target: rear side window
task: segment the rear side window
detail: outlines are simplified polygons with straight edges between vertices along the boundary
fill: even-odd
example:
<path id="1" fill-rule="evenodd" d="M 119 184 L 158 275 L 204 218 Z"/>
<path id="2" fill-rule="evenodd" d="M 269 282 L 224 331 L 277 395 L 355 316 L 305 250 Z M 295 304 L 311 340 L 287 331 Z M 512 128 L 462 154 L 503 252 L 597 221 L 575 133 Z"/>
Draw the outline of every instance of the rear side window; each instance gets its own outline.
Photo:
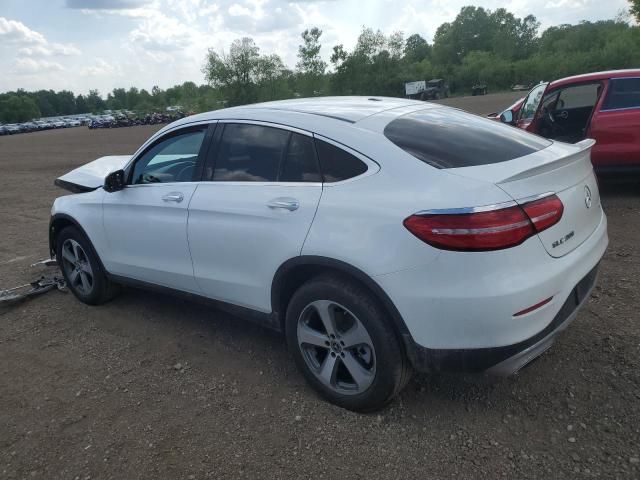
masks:
<path id="1" fill-rule="evenodd" d="M 313 141 L 311 137 L 295 133 L 292 133 L 288 146 L 286 155 L 283 161 L 277 181 L 286 182 L 322 182 L 318 168 L 318 164 Z"/>
<path id="2" fill-rule="evenodd" d="M 437 168 L 453 168 L 492 164 L 512 160 L 541 150 L 549 146 L 552 142 L 519 129 L 453 109 L 433 108 L 408 114 L 395 119 L 386 126 L 384 134 L 390 141 L 416 158 Z"/>
<path id="3" fill-rule="evenodd" d="M 640 78 L 625 78 L 623 79 L 613 79 L 610 84 L 606 99 L 601 110 L 607 110 L 629 108 L 640 108 Z"/>
<path id="4" fill-rule="evenodd" d="M 367 165 L 359 159 L 342 149 L 322 140 L 316 139 L 316 146 L 323 178 L 325 183 L 337 182 L 358 176 L 367 171 Z"/>
<path id="5" fill-rule="evenodd" d="M 223 132 L 215 165 L 213 176 L 213 181 L 276 181 L 280 164 L 286 150 L 290 134 L 287 130 L 257 125 L 241 124 L 226 124 Z"/>

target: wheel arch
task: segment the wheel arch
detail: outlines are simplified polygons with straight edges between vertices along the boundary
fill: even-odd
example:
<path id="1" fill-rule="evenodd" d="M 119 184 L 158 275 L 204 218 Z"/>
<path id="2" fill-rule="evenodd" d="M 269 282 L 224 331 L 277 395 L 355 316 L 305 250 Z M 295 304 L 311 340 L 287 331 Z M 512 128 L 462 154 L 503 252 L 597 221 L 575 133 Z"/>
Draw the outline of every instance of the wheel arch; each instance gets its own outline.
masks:
<path id="1" fill-rule="evenodd" d="M 98 261 L 103 272 L 107 273 L 106 269 L 105 269 L 101 259 L 96 250 L 91 239 L 87 233 L 77 220 L 68 214 L 60 213 L 53 215 L 50 220 L 49 227 L 49 252 L 52 259 L 56 255 L 57 247 L 56 242 L 59 234 L 65 227 L 72 226 L 77 228 L 88 241 L 93 254 L 94 254 Z"/>
<path id="2" fill-rule="evenodd" d="M 380 301 L 392 320 L 392 325 L 401 340 L 409 331 L 396 306 L 379 284 L 363 271 L 345 262 L 328 257 L 320 256 L 303 255 L 288 260 L 281 265 L 275 273 L 271 288 L 271 298 L 272 310 L 283 332 L 285 331 L 284 325 L 286 309 L 289 301 L 299 286 L 311 278 L 326 273 L 336 273 L 350 278 L 363 286 Z"/>

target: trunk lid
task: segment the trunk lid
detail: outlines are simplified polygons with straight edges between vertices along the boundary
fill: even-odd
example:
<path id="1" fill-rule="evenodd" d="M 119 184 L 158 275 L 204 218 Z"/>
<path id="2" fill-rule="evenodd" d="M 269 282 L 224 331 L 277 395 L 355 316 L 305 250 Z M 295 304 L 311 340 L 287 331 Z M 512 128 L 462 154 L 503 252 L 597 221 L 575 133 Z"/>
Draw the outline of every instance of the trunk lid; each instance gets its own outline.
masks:
<path id="1" fill-rule="evenodd" d="M 509 161 L 479 166 L 449 169 L 449 172 L 471 178 L 492 182 L 521 204 L 529 202 L 547 194 L 556 194 L 565 206 L 562 218 L 557 224 L 537 234 L 548 253 L 553 257 L 560 257 L 572 251 L 585 241 L 595 231 L 603 216 L 597 182 L 593 170 L 590 157 L 591 149 L 595 142 L 588 139 L 573 145 L 555 142 L 547 148 L 523 157 Z"/>
<path id="2" fill-rule="evenodd" d="M 105 178 L 108 174 L 123 168 L 127 164 L 131 157 L 130 155 L 121 155 L 119 156 L 107 156 L 99 158 L 73 170 L 62 176 L 57 179 L 56 184 L 63 186 L 69 186 L 78 187 L 78 191 L 96 189 L 103 186 Z"/>

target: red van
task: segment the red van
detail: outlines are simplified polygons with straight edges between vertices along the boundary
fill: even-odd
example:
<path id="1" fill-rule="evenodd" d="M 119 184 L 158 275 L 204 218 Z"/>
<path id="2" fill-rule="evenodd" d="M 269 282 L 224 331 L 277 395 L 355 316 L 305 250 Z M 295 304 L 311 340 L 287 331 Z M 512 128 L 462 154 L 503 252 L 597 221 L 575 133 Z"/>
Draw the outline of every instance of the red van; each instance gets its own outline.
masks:
<path id="1" fill-rule="evenodd" d="M 592 160 L 595 170 L 600 173 L 620 173 L 629 172 L 640 173 L 640 69 L 629 69 L 585 74 L 536 85 L 527 96 L 500 114 L 501 121 L 554 140 L 575 143 L 586 138 L 596 139 L 596 144 L 592 151 Z"/>

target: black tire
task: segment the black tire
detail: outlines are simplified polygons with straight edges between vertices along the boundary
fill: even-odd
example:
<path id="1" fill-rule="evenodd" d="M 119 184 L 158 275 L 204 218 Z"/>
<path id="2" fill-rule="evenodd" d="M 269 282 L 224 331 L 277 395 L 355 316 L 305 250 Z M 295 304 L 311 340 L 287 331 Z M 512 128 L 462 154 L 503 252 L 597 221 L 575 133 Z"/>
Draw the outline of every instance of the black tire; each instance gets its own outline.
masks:
<path id="1" fill-rule="evenodd" d="M 387 313 L 378 300 L 365 288 L 348 278 L 335 274 L 327 274 L 309 280 L 296 291 L 289 302 L 286 314 L 286 333 L 287 343 L 297 365 L 309 383 L 322 397 L 339 406 L 353 411 L 368 412 L 378 410 L 390 402 L 407 385 L 412 373 L 412 369 Z M 298 324 L 303 318 L 303 313 L 314 301 L 333 301 L 351 312 L 365 328 L 373 345 L 373 355 L 375 367 L 370 385 L 363 392 L 345 394 L 323 384 L 309 365 L 298 341 Z M 347 368 L 344 362 L 339 368 Z M 350 351 L 345 347 L 345 353 Z"/>
<path id="2" fill-rule="evenodd" d="M 109 301 L 116 296 L 119 291 L 119 286 L 108 279 L 89 239 L 76 227 L 72 226 L 68 226 L 61 231 L 56 239 L 56 257 L 68 288 L 82 302 L 91 305 L 99 305 Z M 77 242 L 81 248 L 82 252 L 81 257 L 85 258 L 91 270 L 91 277 L 90 288 L 83 289 L 82 283 L 76 277 L 75 281 L 71 278 L 74 269 L 70 261 L 66 257 L 63 252 L 63 247 L 67 243 Z"/>

